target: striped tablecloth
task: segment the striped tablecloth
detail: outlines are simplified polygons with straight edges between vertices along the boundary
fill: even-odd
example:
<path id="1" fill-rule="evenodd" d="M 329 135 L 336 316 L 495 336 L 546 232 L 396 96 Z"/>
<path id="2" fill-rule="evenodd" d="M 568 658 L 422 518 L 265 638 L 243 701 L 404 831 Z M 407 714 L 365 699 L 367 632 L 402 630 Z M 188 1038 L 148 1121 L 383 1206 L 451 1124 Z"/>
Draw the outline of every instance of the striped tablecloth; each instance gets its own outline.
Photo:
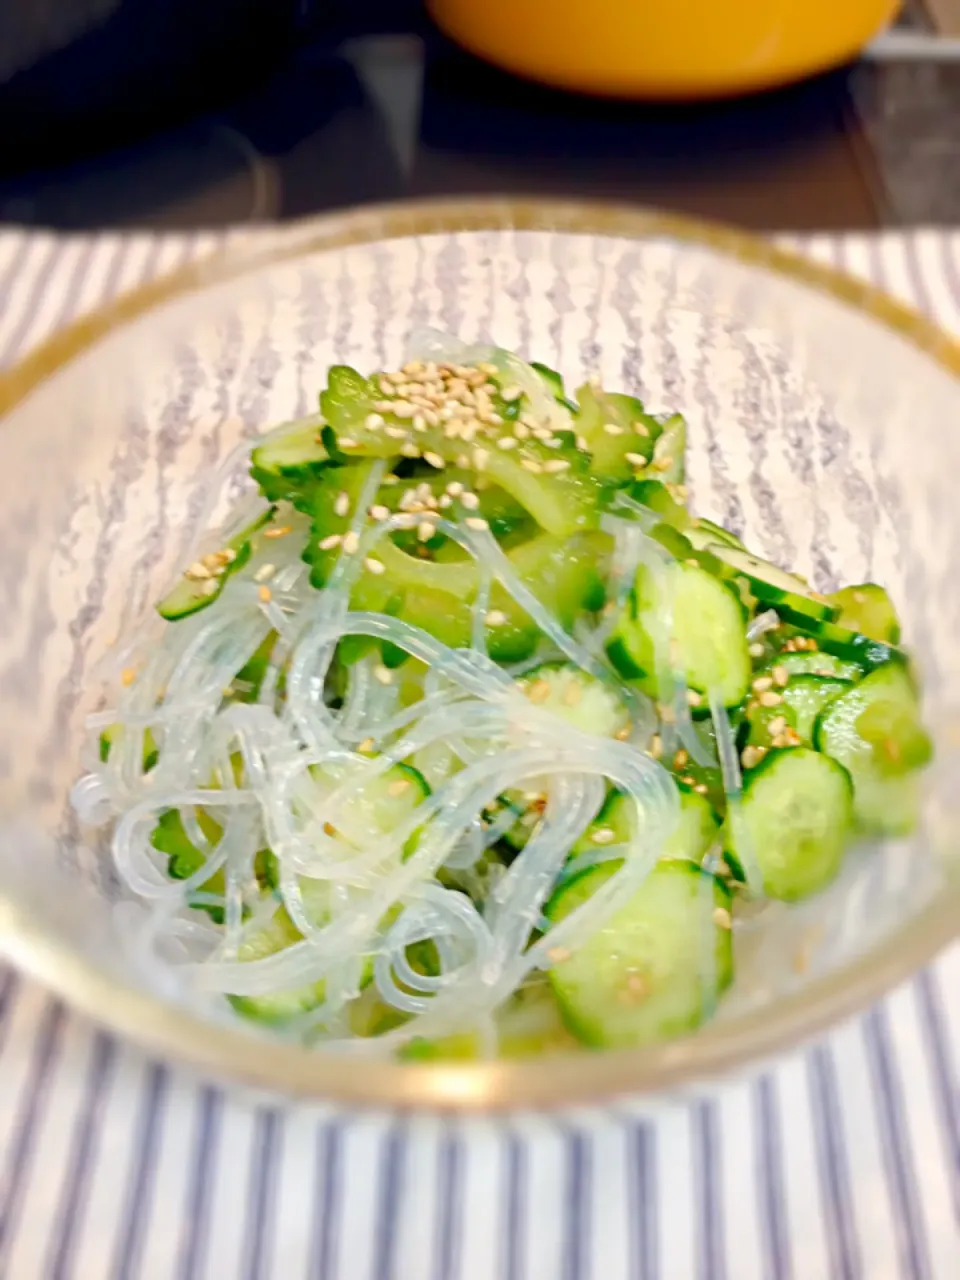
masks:
<path id="1" fill-rule="evenodd" d="M 452 1123 L 274 1106 L 199 1083 L 184 1072 L 149 1060 L 70 1013 L 43 991 L 0 967 L 0 1276 L 16 1280 L 301 1280 L 808 1280 L 960 1280 L 960 946 L 881 1004 L 816 1046 L 783 1059 L 760 1079 L 727 1085 L 692 1101 L 649 1110 L 629 1106 L 562 1117 Z M 217 236 L 57 238 L 0 233 L 0 364 L 7 364 L 57 326 L 107 296 L 214 247 Z M 960 333 L 960 234 L 931 231 L 908 235 L 811 237 L 790 244 L 874 280 Z"/>

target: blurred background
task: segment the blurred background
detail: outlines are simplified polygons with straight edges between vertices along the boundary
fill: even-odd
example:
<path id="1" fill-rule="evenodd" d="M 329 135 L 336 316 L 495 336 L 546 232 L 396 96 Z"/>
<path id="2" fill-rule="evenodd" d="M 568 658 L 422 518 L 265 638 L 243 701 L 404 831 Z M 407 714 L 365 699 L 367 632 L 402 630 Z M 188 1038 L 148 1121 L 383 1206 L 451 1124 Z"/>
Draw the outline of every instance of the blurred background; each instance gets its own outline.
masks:
<path id="1" fill-rule="evenodd" d="M 417 0 L 67 0 L 37 0 L 31 5 L 4 5 L 0 18 L 0 223 L 71 229 L 148 227 L 169 229 L 282 220 L 369 201 L 473 193 L 525 193 L 625 200 L 653 204 L 763 230 L 840 230 L 958 222 L 960 204 L 960 0 L 909 0 L 890 29 L 875 38 L 859 60 L 782 88 L 709 102 L 618 102 L 540 86 L 473 57 L 441 33 Z M 450 31 L 469 0 L 435 0 L 436 15 Z M 839 9 L 894 10 L 896 0 L 844 0 Z M 522 0 L 496 0 L 487 10 L 519 13 Z"/>

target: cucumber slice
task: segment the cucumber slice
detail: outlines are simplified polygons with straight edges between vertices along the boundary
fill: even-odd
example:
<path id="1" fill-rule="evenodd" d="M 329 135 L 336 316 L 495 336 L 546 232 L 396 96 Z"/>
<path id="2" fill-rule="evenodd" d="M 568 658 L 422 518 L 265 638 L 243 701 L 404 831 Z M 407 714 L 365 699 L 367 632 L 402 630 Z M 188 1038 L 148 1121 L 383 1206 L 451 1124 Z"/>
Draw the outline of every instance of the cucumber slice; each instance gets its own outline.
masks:
<path id="1" fill-rule="evenodd" d="M 567 1026 L 584 1044 L 602 1048 L 623 1048 L 656 1042 L 692 1031 L 714 1012 L 722 992 L 730 985 L 733 969 L 732 936 L 728 926 L 731 900 L 728 889 L 718 879 L 683 860 L 659 863 L 627 902 L 570 957 L 558 961 L 550 971 L 550 979 Z M 558 889 L 544 912 L 552 922 L 559 922 L 589 898 L 617 869 L 616 863 L 595 867 Z"/>
<path id="2" fill-rule="evenodd" d="M 859 663 L 838 657 L 833 654 L 818 650 L 801 652 L 782 652 L 776 655 L 774 660 L 766 669 L 767 674 L 776 666 L 781 667 L 792 677 L 802 675 L 813 675 L 832 678 L 849 682 L 855 682 L 863 676 L 863 669 Z"/>
<path id="3" fill-rule="evenodd" d="M 716 841 L 720 825 L 713 808 L 705 796 L 681 786 L 680 791 L 681 806 L 678 826 L 665 843 L 661 855 L 665 859 L 687 860 L 699 866 L 704 858 Z"/>
<path id="4" fill-rule="evenodd" d="M 654 512 L 668 525 L 690 538 L 692 548 L 696 550 L 696 544 L 693 539 L 694 524 L 685 507 L 675 499 L 665 484 L 659 480 L 646 478 L 635 481 L 628 490 L 630 497 Z"/>
<path id="5" fill-rule="evenodd" d="M 230 994 L 227 998 L 235 1010 L 246 1017 L 271 1026 L 280 1026 L 322 1004 L 325 997 L 325 980 L 321 979 L 289 990 L 262 996 L 241 996 Z M 272 918 L 242 941 L 236 957 L 241 961 L 253 961 L 276 954 L 301 941 L 302 935 L 284 908 L 280 907 Z M 324 882 L 320 893 L 312 892 L 309 886 L 318 884 L 301 878 L 301 893 L 311 915 L 316 917 L 317 923 L 322 923 L 326 915 L 322 896 L 327 887 Z M 364 984 L 369 983 L 373 969 L 369 961 L 363 979 Z"/>
<path id="6" fill-rule="evenodd" d="M 99 760 L 104 764 L 108 761 L 112 747 L 123 738 L 123 726 L 119 724 L 113 724 L 104 729 L 100 735 L 98 745 Z M 159 758 L 159 753 L 153 733 L 150 728 L 145 728 L 143 737 L 142 772 L 147 773 L 155 767 Z"/>
<path id="7" fill-rule="evenodd" d="M 751 665 L 745 631 L 745 621 L 741 603 L 729 586 L 698 565 L 677 562 L 664 569 L 662 581 L 669 601 L 660 601 L 659 576 L 642 565 L 638 571 L 635 588 L 635 618 L 622 620 L 618 634 L 630 637 L 624 645 L 634 665 L 656 684 L 666 656 L 657 652 L 665 608 L 669 608 L 671 620 L 671 652 L 667 659 L 668 666 L 682 674 L 688 686 L 703 695 L 715 689 L 726 706 L 736 706 L 746 697 L 750 685 Z"/>
<path id="8" fill-rule="evenodd" d="M 793 726 L 805 745 L 812 746 L 817 719 L 821 712 L 832 700 L 852 687 L 852 681 L 814 675 L 800 675 L 791 679 L 781 691 L 784 706 L 791 710 Z"/>
<path id="9" fill-rule="evenodd" d="M 707 549 L 746 579 L 753 595 L 781 611 L 781 606 L 787 607 L 791 613 L 809 621 L 831 621 L 840 611 L 823 597 L 811 592 L 803 580 L 771 563 L 738 548 L 724 543 L 715 543 Z"/>
<path id="10" fill-rule="evenodd" d="M 516 682 L 518 688 L 533 704 L 560 717 L 581 731 L 603 737 L 615 737 L 629 727 L 629 712 L 612 683 L 607 684 L 570 663 L 556 662 L 539 665 Z"/>
<path id="11" fill-rule="evenodd" d="M 567 397 L 563 378 L 560 373 L 539 362 L 531 361 L 530 366 L 540 377 L 557 402 L 573 414 L 577 413 L 578 405 Z"/>
<path id="12" fill-rule="evenodd" d="M 209 568 L 201 559 L 195 572 L 199 575 L 201 566 L 208 573 L 206 577 L 195 576 L 191 567 L 156 607 L 164 620 L 173 621 L 189 616 L 210 605 L 220 596 L 228 578 L 240 570 L 249 560 L 252 553 L 251 540 L 256 533 L 273 519 L 276 509 L 272 506 L 248 526 L 225 544 L 223 548 L 207 557 L 211 561 L 220 561 Z"/>
<path id="13" fill-rule="evenodd" d="M 881 834 L 909 834 L 916 824 L 918 798 L 917 771 L 931 756 L 931 745 L 922 725 L 914 688 L 904 665 L 894 661 L 866 675 L 861 682 L 828 704 L 820 716 L 815 731 L 816 747 L 842 763 L 853 779 L 855 816 L 862 829 Z"/>
<path id="14" fill-rule="evenodd" d="M 725 849 L 738 864 L 747 866 L 752 856 L 759 867 L 765 893 L 772 898 L 795 902 L 821 890 L 834 879 L 842 864 L 853 816 L 853 790 L 848 772 L 835 761 L 809 748 L 772 750 L 747 776 L 736 822 L 728 818 L 724 831 Z"/>
<path id="15" fill-rule="evenodd" d="M 410 765 L 397 763 L 381 774 L 372 777 L 355 791 L 347 807 L 336 814 L 335 835 L 357 846 L 369 845 L 376 838 L 388 835 L 407 820 L 412 812 L 430 795 L 430 788 L 422 773 Z M 366 762 L 359 764 L 327 764 L 310 766 L 310 773 L 319 784 L 331 791 L 343 784 L 358 771 L 365 772 L 369 767 Z M 415 834 L 403 852 L 408 855 L 416 846 Z"/>
<path id="16" fill-rule="evenodd" d="M 303 424 L 294 424 L 290 431 L 257 447 L 251 454 L 251 465 L 256 476 L 283 477 L 299 481 L 313 477 L 331 464 L 331 459 L 321 440 L 322 419 L 318 418 Z"/>
<path id="17" fill-rule="evenodd" d="M 644 409 L 640 401 L 625 395 L 608 393 L 590 384 L 586 384 L 577 390 L 580 411 L 576 423 L 578 433 L 586 442 L 591 455 L 590 470 L 595 475 L 619 485 L 628 482 L 652 455 L 655 439 L 660 433 L 661 427 Z"/>
<path id="18" fill-rule="evenodd" d="M 898 645 L 901 637 L 901 627 L 898 615 L 888 594 L 883 587 L 873 583 L 865 583 L 846 587 L 828 596 L 829 601 L 840 610 L 837 624 L 862 634 L 873 640 L 892 645 Z"/>
<path id="19" fill-rule="evenodd" d="M 682 485 L 685 481 L 685 458 L 687 439 L 687 426 L 684 418 L 678 413 L 670 416 L 662 425 L 661 432 L 655 444 L 648 471 L 668 485 Z"/>
<path id="20" fill-rule="evenodd" d="M 856 663 L 862 671 L 867 672 L 896 662 L 906 669 L 907 658 L 902 650 L 831 621 L 813 622 L 809 619 L 802 619 L 789 608 L 778 608 L 782 616 L 815 640 L 820 649 L 844 660 Z"/>
<path id="21" fill-rule="evenodd" d="M 704 517 L 700 517 L 693 522 L 693 530 L 687 533 L 696 548 L 700 549 L 710 544 L 716 544 L 728 546 L 746 552 L 746 546 L 737 536 L 722 526 Z"/>

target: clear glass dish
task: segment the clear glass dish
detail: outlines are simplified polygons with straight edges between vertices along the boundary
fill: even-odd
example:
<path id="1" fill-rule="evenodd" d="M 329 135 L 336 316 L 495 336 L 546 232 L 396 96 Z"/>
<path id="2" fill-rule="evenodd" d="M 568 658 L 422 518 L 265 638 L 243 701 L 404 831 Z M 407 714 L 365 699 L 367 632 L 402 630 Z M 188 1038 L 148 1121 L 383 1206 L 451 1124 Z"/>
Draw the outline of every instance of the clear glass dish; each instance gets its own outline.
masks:
<path id="1" fill-rule="evenodd" d="M 960 456 L 960 350 L 927 322 L 850 279 L 797 260 L 739 234 L 644 211 L 543 203 L 475 202 L 404 206 L 328 218 L 264 238 L 237 241 L 225 255 L 144 288 L 61 334 L 0 380 L 5 465 L 0 480 L 0 575 L 7 609 L 0 644 L 0 951 L 91 1015 L 157 1052 L 254 1085 L 357 1103 L 465 1108 L 558 1105 L 594 1097 L 665 1089 L 745 1067 L 791 1045 L 867 1003 L 928 959 L 960 929 L 960 811 L 955 784 L 960 754 L 960 511 L 955 492 Z M 241 438 L 311 408 L 332 361 L 374 367 L 398 361 L 409 330 L 426 325 L 496 341 L 558 367 L 574 382 L 593 370 L 657 408 L 680 408 L 691 423 L 690 480 L 694 509 L 745 532 L 751 545 L 829 587 L 874 578 L 890 587 L 923 676 L 925 714 L 937 744 L 920 829 L 909 839 L 858 849 L 828 892 L 798 907 L 771 907 L 737 929 L 737 981 L 715 1021 L 690 1038 L 638 1051 L 447 1066 L 418 1066 L 350 1059 L 274 1041 L 207 1011 L 131 964 L 109 861 L 72 816 L 66 797 L 81 768 L 84 717 L 97 707 L 97 662 L 164 588 L 197 527 L 205 478 Z"/>

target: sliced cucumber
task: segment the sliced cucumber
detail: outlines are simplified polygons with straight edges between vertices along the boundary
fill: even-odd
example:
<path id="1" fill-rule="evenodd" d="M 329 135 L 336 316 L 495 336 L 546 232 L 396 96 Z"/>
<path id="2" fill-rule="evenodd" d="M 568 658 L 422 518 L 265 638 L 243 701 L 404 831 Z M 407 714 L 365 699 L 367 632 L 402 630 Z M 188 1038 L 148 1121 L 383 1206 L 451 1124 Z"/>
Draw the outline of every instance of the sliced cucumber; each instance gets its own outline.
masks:
<path id="1" fill-rule="evenodd" d="M 281 1025 L 300 1015 L 320 1006 L 325 998 L 325 980 L 321 979 L 289 990 L 262 996 L 247 996 L 229 995 L 228 1000 L 235 1010 L 245 1016 L 268 1025 Z M 237 959 L 241 961 L 255 961 L 280 952 L 302 940 L 302 935 L 284 908 L 280 907 L 271 919 L 247 937 L 238 948 Z"/>
<path id="2" fill-rule="evenodd" d="M 680 414 L 672 414 L 662 425 L 661 432 L 654 446 L 653 455 L 648 468 L 649 473 L 662 480 L 665 484 L 682 485 L 685 481 L 685 459 L 687 440 L 687 428 L 685 420 Z"/>
<path id="3" fill-rule="evenodd" d="M 249 561 L 252 551 L 251 538 L 272 519 L 277 508 L 271 507 L 216 552 L 212 553 L 198 563 L 195 572 L 192 566 L 156 607 L 164 620 L 173 621 L 189 616 L 210 605 L 220 596 L 228 578 L 240 570 Z M 203 568 L 205 576 L 199 574 Z"/>
<path id="4" fill-rule="evenodd" d="M 533 669 L 516 682 L 518 687 L 531 703 L 562 718 L 580 731 L 603 737 L 615 737 L 629 726 L 629 711 L 612 683 L 605 683 L 570 663 L 555 662 L 544 664 Z"/>
<path id="5" fill-rule="evenodd" d="M 853 817 L 853 790 L 848 772 L 835 761 L 809 748 L 772 750 L 746 777 L 743 797 L 735 822 L 729 816 L 724 830 L 725 846 L 732 859 L 744 867 L 754 858 L 761 874 L 764 892 L 770 897 L 793 902 L 821 890 L 836 876 L 842 863 Z"/>
<path id="6" fill-rule="evenodd" d="M 549 975 L 566 1023 L 581 1041 L 593 1047 L 620 1048 L 653 1043 L 693 1030 L 711 1015 L 733 976 L 732 936 L 729 926 L 730 893 L 718 879 L 683 860 L 660 862 L 644 882 L 596 933 L 569 957 L 556 962 Z M 595 867 L 561 887 L 547 905 L 545 915 L 558 923 L 591 897 L 619 868 L 613 863 Z"/>
<path id="7" fill-rule="evenodd" d="M 698 549 L 710 544 L 716 544 L 728 546 L 746 552 L 747 548 L 740 538 L 722 526 L 704 517 L 700 517 L 693 522 L 693 531 L 687 534 Z"/>
<path id="8" fill-rule="evenodd" d="M 816 641 L 820 650 L 857 664 L 862 671 L 867 672 L 895 662 L 906 668 L 906 656 L 902 650 L 831 621 L 813 622 L 809 619 L 802 619 L 789 608 L 779 608 L 783 617 Z"/>
<path id="9" fill-rule="evenodd" d="M 863 667 L 857 662 L 841 658 L 826 652 L 817 650 L 800 652 L 781 652 L 775 655 L 773 660 L 766 669 L 766 673 L 770 673 L 775 666 L 781 667 L 792 677 L 802 675 L 812 675 L 853 682 L 859 680 L 863 674 Z"/>
<path id="10" fill-rule="evenodd" d="M 873 640 L 892 645 L 899 644 L 901 636 L 900 620 L 889 596 L 884 588 L 874 583 L 865 583 L 846 587 L 830 595 L 828 599 L 840 612 L 836 623 L 855 632 L 859 632 Z"/>
<path id="11" fill-rule="evenodd" d="M 681 809 L 678 826 L 666 842 L 661 853 L 661 858 L 687 860 L 699 865 L 716 841 L 720 824 L 713 808 L 706 796 L 682 786 L 680 790 Z"/>
<path id="12" fill-rule="evenodd" d="M 683 676 L 688 687 L 704 695 L 715 689 L 726 706 L 738 705 L 749 691 L 751 668 L 742 605 L 728 585 L 697 565 L 675 562 L 655 576 L 645 565 L 638 570 L 634 594 L 635 618 L 621 622 L 620 635 L 628 637 L 622 646 L 635 666 L 656 684 L 665 663 Z M 660 635 L 665 609 L 671 617 L 670 655 L 657 652 L 664 640 Z M 668 592 L 668 600 L 661 600 L 661 588 Z"/>
<path id="13" fill-rule="evenodd" d="M 430 788 L 422 773 L 410 765 L 397 763 L 356 788 L 347 806 L 341 809 L 336 816 L 334 835 L 358 846 L 367 846 L 379 837 L 388 835 L 405 822 L 413 811 L 430 795 Z M 327 764 L 311 766 L 310 771 L 315 781 L 331 791 L 345 783 L 358 773 L 369 771 L 369 764 L 365 761 L 357 764 Z M 408 855 L 416 844 L 415 834 L 403 851 Z"/>
<path id="14" fill-rule="evenodd" d="M 792 614 L 813 621 L 831 621 L 840 611 L 823 597 L 813 593 L 802 579 L 757 556 L 725 543 L 715 543 L 707 549 L 747 580 L 751 592 L 757 599 L 774 606 L 779 612 L 782 606 L 788 608 Z"/>
<path id="15" fill-rule="evenodd" d="M 322 421 L 318 419 L 299 425 L 294 425 L 291 430 L 257 447 L 251 454 L 251 463 L 255 476 L 285 477 L 299 481 L 315 476 L 330 465 L 331 460 L 321 438 Z"/>
<path id="16" fill-rule="evenodd" d="M 100 761 L 105 764 L 108 760 L 113 746 L 121 740 L 123 735 L 123 726 L 119 724 L 113 724 L 104 729 L 100 735 L 98 748 Z M 146 774 L 155 767 L 159 758 L 159 751 L 152 731 L 148 727 L 143 735 L 142 771 Z"/>
<path id="17" fill-rule="evenodd" d="M 789 708 L 793 717 L 793 726 L 805 745 L 812 746 L 817 719 L 823 709 L 835 698 L 850 689 L 852 681 L 814 675 L 801 675 L 792 678 L 781 692 L 784 707 Z"/>
<path id="18" fill-rule="evenodd" d="M 814 739 L 818 748 L 843 764 L 853 778 L 855 817 L 863 829 L 882 834 L 907 834 L 913 829 L 917 815 L 918 791 L 916 771 L 931 758 L 931 745 L 922 723 L 914 689 L 904 665 L 894 661 L 866 675 L 862 681 L 828 704 L 817 722 Z"/>
<path id="19" fill-rule="evenodd" d="M 661 480 L 645 478 L 636 481 L 630 486 L 629 495 L 632 499 L 653 511 L 667 524 L 690 538 L 692 548 L 697 549 L 692 537 L 694 524 L 685 507 L 677 501 L 666 485 Z"/>
<path id="20" fill-rule="evenodd" d="M 592 474 L 619 485 L 629 481 L 652 455 L 655 439 L 660 433 L 660 425 L 646 413 L 640 401 L 628 396 L 609 393 L 586 383 L 577 392 L 580 409 L 576 424 L 579 435 L 586 441 L 591 457 L 590 467 Z"/>

